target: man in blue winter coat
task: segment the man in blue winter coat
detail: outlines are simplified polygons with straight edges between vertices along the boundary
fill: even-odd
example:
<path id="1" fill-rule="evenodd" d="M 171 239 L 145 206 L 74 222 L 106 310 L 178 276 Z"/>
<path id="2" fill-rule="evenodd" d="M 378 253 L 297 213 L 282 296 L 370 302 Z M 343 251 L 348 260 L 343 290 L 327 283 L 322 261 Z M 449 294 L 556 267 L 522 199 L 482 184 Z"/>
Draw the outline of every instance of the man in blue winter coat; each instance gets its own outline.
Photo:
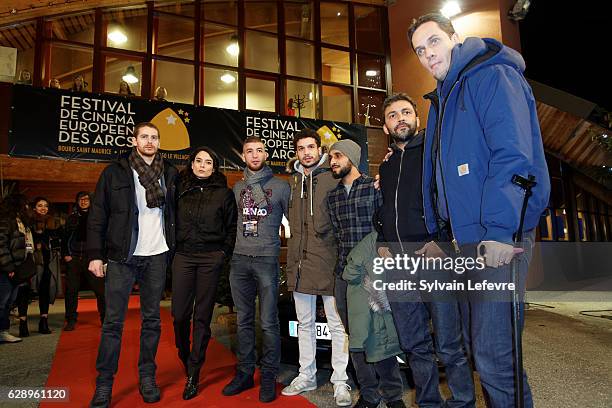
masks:
<path id="1" fill-rule="evenodd" d="M 430 233 L 437 235 L 439 242 L 451 242 L 445 254 L 435 241 L 427 243 L 418 253 L 428 257 L 453 256 L 476 256 L 477 247 L 484 255 L 486 268 L 474 271 L 467 277 L 473 280 L 496 282 L 511 282 L 510 263 L 515 254 L 513 239 L 520 222 L 524 191 L 511 181 L 515 173 L 525 178 L 534 175 L 537 182 L 525 214 L 523 251 L 518 257 L 520 282 L 524 282 L 530 260 L 535 228 L 548 202 L 550 183 L 544 154 L 534 98 L 530 87 L 523 75 L 525 64 L 520 54 L 493 39 L 467 38 L 462 44 L 450 20 L 439 14 L 427 14 L 416 19 L 408 30 L 408 39 L 421 63 L 437 81 L 436 89 L 424 97 L 431 101 L 425 141 L 423 165 L 423 196 L 426 227 Z M 472 351 L 489 406 L 500 407 L 514 407 L 514 389 L 511 309 L 508 293 L 486 293 L 496 301 L 484 301 L 468 291 L 469 308 L 465 307 L 463 318 L 464 331 Z M 524 374 L 525 407 L 533 406 L 531 392 Z"/>

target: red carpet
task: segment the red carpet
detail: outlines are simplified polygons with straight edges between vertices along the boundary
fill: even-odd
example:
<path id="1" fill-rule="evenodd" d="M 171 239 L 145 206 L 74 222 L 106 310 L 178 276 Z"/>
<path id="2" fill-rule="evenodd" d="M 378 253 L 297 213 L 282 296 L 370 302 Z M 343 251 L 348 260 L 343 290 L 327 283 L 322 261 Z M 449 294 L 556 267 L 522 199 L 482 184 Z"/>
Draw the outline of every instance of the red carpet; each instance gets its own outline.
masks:
<path id="1" fill-rule="evenodd" d="M 131 296 L 123 334 L 119 366 L 113 389 L 112 407 L 158 406 L 203 407 L 252 407 L 259 406 L 272 407 L 289 406 L 296 408 L 316 406 L 302 397 L 287 397 L 280 395 L 281 384 L 278 384 L 279 396 L 277 400 L 266 405 L 258 401 L 259 386 L 233 397 L 224 397 L 221 393 L 222 388 L 233 378 L 236 360 L 232 352 L 213 339 L 209 343 L 206 362 L 200 376 L 200 391 L 197 397 L 189 401 L 182 401 L 182 392 L 185 380 L 182 365 L 177 357 L 170 313 L 165 308 L 161 309 L 162 331 L 156 362 L 157 366 L 157 380 L 162 392 L 162 400 L 156 404 L 144 404 L 138 390 L 138 367 L 140 326 L 139 297 Z M 62 332 L 47 382 L 47 387 L 68 387 L 70 395 L 69 407 L 87 407 L 94 391 L 96 374 L 95 363 L 99 341 L 100 329 L 95 299 L 87 299 L 79 301 L 79 321 L 74 332 Z M 59 403 L 42 403 L 41 407 L 58 407 Z M 257 371 L 255 381 L 259 384 L 259 375 Z"/>

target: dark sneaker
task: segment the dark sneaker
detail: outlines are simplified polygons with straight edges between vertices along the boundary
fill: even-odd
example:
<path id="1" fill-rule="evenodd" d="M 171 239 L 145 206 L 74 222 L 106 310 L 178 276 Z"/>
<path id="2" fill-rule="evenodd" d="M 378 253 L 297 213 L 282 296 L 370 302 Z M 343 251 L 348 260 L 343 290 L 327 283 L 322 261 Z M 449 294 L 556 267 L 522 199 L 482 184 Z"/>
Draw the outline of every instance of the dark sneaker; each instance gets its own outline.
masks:
<path id="1" fill-rule="evenodd" d="M 106 408 L 110 407 L 111 401 L 112 392 L 112 388 L 102 387 L 96 387 L 94 395 L 90 403 L 90 408 Z"/>
<path id="2" fill-rule="evenodd" d="M 222 391 L 223 395 L 227 396 L 231 396 L 236 395 L 246 390 L 254 387 L 254 383 L 253 376 L 247 374 L 240 371 L 237 371 L 236 375 L 232 381 L 224 387 Z"/>
<path id="3" fill-rule="evenodd" d="M 353 408 L 376 408 L 378 407 L 380 403 L 369 402 L 364 399 L 363 398 L 361 395 L 360 397 L 356 404 L 355 404 Z"/>
<path id="4" fill-rule="evenodd" d="M 261 386 L 259 396 L 259 401 L 266 403 L 274 401 L 276 398 L 276 375 L 267 373 L 262 373 L 260 382 Z"/>
<path id="5" fill-rule="evenodd" d="M 406 408 L 406 406 L 402 400 L 395 400 L 397 401 L 386 402 L 386 404 L 387 408 Z"/>
<path id="6" fill-rule="evenodd" d="M 74 321 L 68 321 L 65 326 L 64 329 L 64 331 L 73 331 L 75 328 L 76 322 Z"/>
<path id="7" fill-rule="evenodd" d="M 153 403 L 157 402 L 161 399 L 161 395 L 160 390 L 156 383 L 154 378 L 143 378 L 140 382 L 139 391 L 145 403 Z"/>

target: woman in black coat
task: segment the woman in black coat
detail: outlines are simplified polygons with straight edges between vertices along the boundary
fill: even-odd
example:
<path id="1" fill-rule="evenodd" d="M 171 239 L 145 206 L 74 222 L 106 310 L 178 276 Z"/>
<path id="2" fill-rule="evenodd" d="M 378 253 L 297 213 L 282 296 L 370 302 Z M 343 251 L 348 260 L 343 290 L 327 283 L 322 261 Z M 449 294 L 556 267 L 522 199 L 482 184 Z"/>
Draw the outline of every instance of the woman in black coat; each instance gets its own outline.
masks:
<path id="1" fill-rule="evenodd" d="M 27 202 L 26 196 L 19 194 L 11 194 L 4 199 L 0 208 L 0 342 L 12 343 L 21 341 L 20 337 L 13 336 L 8 331 L 10 326 L 9 313 L 11 307 L 16 298 L 19 287 L 29 280 L 37 272 L 33 257 L 34 249 L 34 239 L 30 229 Z"/>
<path id="2" fill-rule="evenodd" d="M 179 357 L 185 366 L 187 377 L 183 398 L 187 400 L 196 397 L 200 370 L 204 362 L 206 350 L 211 334 L 210 326 L 215 302 L 216 289 L 225 259 L 232 254 L 236 236 L 237 208 L 233 192 L 228 188 L 226 178 L 219 170 L 219 162 L 214 152 L 206 147 L 200 147 L 191 153 L 187 167 L 181 172 L 177 187 L 176 252 L 172 266 L 172 314 L 174 318 L 175 339 Z M 190 336 L 192 315 L 193 317 L 193 345 L 190 344 Z"/>

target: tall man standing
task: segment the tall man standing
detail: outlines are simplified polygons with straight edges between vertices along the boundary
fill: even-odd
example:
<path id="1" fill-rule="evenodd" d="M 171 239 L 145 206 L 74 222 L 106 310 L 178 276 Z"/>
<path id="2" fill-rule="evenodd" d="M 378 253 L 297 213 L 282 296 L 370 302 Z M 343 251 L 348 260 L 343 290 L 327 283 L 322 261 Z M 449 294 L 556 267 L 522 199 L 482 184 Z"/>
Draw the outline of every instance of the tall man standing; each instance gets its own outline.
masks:
<path id="1" fill-rule="evenodd" d="M 327 194 L 338 185 L 327 163 L 327 154 L 322 154 L 320 136 L 312 129 L 304 129 L 294 134 L 294 145 L 298 161 L 294 165 L 295 172 L 290 181 L 291 190 L 288 219 L 291 227 L 291 237 L 288 242 L 287 267 L 287 287 L 293 294 L 298 324 L 299 360 L 300 364 L 299 375 L 282 391 L 282 395 L 297 395 L 303 392 L 316 389 L 316 311 L 317 296 L 322 296 L 326 318 L 332 340 L 332 361 L 333 373 L 330 379 L 334 386 L 334 398 L 338 407 L 351 405 L 351 397 L 348 391 L 346 367 L 348 363 L 348 338 L 337 310 L 334 296 L 335 276 L 334 269 L 336 261 L 337 249 L 334 233 L 327 206 Z"/>
<path id="2" fill-rule="evenodd" d="M 166 267 L 174 245 L 174 193 L 177 170 L 158 153 L 160 138 L 158 127 L 151 123 L 139 123 L 134 128 L 134 147 L 131 153 L 106 167 L 99 178 L 88 221 L 87 250 L 90 261 L 89 269 L 96 277 L 105 277 L 106 310 L 96 365 L 98 373 L 95 392 L 90 407 L 110 407 L 113 381 L 118 365 L 123 327 L 130 294 L 135 282 L 139 282 L 142 325 L 140 339 L 139 374 L 139 391 L 146 403 L 159 402 L 161 395 L 155 379 L 156 366 L 155 359 L 161 332 L 161 325 L 159 305 L 164 290 Z"/>
<path id="3" fill-rule="evenodd" d="M 408 356 L 416 388 L 416 403 L 421 407 L 441 407 L 444 403 L 439 391 L 438 365 L 435 359 L 429 321 L 431 317 L 436 338 L 436 352 L 445 367 L 447 381 L 453 395 L 444 404 L 454 407 L 475 407 L 475 400 L 472 373 L 462 342 L 461 323 L 458 303 L 452 299 L 439 301 L 422 298 L 418 291 L 406 291 L 402 294 L 391 290 L 388 295 L 401 346 Z M 418 131 L 419 119 L 416 104 L 408 95 L 400 93 L 387 97 L 383 103 L 384 123 L 383 130 L 393 140 L 391 157 L 380 165 L 380 185 L 384 203 L 379 215 L 384 239 L 389 247 L 379 247 L 379 256 L 409 255 L 413 257 L 413 252 L 427 242 L 428 234 L 423 217 L 422 174 L 422 153 L 425 131 Z M 417 278 L 409 272 L 400 270 L 395 272 L 396 281 L 425 278 L 430 281 L 447 273 L 442 271 L 433 274 L 428 270 Z"/>
<path id="4" fill-rule="evenodd" d="M 426 96 L 431 102 L 424 153 L 423 195 L 426 224 L 429 231 L 438 234 L 440 240 L 450 241 L 455 253 L 477 257 L 475 246 L 484 247 L 486 269 L 476 272 L 472 279 L 486 279 L 490 282 L 511 282 L 509 264 L 514 256 L 513 237 L 519 227 L 524 191 L 512 182 L 514 174 L 526 178 L 532 174 L 537 181 L 525 215 L 523 252 L 517 260 L 520 280 L 524 282 L 530 260 L 535 228 L 548 202 L 550 185 L 533 94 L 522 73 L 526 65 L 519 53 L 492 39 L 467 38 L 462 44 L 450 20 L 439 14 L 427 14 L 415 20 L 408 30 L 408 38 L 421 63 L 437 81 L 437 89 Z M 486 302 L 468 293 L 470 313 L 465 313 L 464 327 L 471 329 L 471 347 L 478 372 L 490 407 L 513 407 L 515 403 L 511 314 L 511 303 L 507 301 Z M 435 257 L 441 248 L 434 242 L 429 242 L 419 253 Z M 526 408 L 533 405 L 527 378 L 523 372 Z"/>
<path id="5" fill-rule="evenodd" d="M 348 254 L 360 241 L 374 229 L 373 217 L 382 204 L 382 195 L 374 187 L 374 179 L 363 174 L 358 169 L 361 156 L 361 149 L 358 144 L 345 138 L 330 147 L 330 164 L 334 178 L 341 180 L 334 189 L 329 192 L 327 204 L 338 244 L 338 260 L 336 266 L 336 279 L 335 292 L 336 304 L 344 326 L 349 333 L 347 302 L 347 282 L 341 279 L 342 273 L 347 263 Z M 365 353 L 351 351 L 350 355 L 357 375 L 361 396 L 355 407 L 364 408 L 375 408 L 383 399 L 389 408 L 400 408 L 405 406 L 402 401 L 403 387 L 398 363 L 395 357 L 388 358 L 376 363 L 367 363 Z"/>
<path id="6" fill-rule="evenodd" d="M 238 360 L 237 371 L 234 379 L 222 389 L 225 396 L 235 395 L 254 386 L 253 378 L 256 360 L 255 347 L 255 298 L 259 296 L 260 321 L 263 334 L 263 355 L 261 359 L 261 387 L 259 395 L 260 402 L 270 402 L 276 399 L 276 379 L 280 365 L 280 330 L 277 305 L 279 290 L 280 269 L 279 265 L 280 241 L 279 230 L 283 215 L 287 213 L 290 188 L 287 182 L 273 176 L 272 170 L 265 164 L 268 156 L 263 141 L 256 137 L 246 137 L 243 146 L 242 158 L 246 165 L 243 179 L 236 183 L 233 189 L 238 205 L 238 216 L 236 244 L 231 262 L 230 283 L 233 300 L 237 308 Z"/>

